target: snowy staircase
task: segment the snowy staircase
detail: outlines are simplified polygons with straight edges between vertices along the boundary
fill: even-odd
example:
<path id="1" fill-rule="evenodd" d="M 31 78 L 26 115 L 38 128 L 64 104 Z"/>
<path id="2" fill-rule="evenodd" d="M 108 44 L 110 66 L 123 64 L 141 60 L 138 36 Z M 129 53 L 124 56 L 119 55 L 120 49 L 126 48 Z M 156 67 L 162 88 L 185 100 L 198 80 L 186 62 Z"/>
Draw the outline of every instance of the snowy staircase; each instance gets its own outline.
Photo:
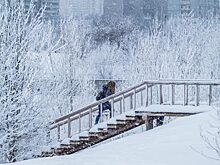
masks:
<path id="1" fill-rule="evenodd" d="M 40 153 L 39 157 L 47 157 L 57 155 L 62 155 L 71 154 L 99 143 L 137 127 L 145 123 L 152 128 L 152 120 L 157 118 L 159 116 L 183 116 L 192 115 L 197 113 L 191 112 L 191 107 L 185 113 L 182 110 L 186 107 L 192 106 L 199 107 L 202 103 L 204 106 L 204 101 L 207 106 L 211 107 L 211 105 L 215 103 L 215 96 L 219 96 L 220 81 L 189 80 L 177 80 L 169 81 L 163 80 L 165 81 L 146 81 L 141 84 L 98 101 L 91 104 L 67 115 L 59 118 L 50 123 L 48 139 L 53 141 L 55 136 L 55 141 L 58 141 L 58 145 L 49 149 L 49 151 Z M 103 122 L 94 126 L 94 114 L 97 114 L 99 104 L 102 112 L 102 104 L 107 101 L 109 101 L 113 110 L 111 113 L 113 118 L 104 122 L 102 114 L 100 120 Z M 156 111 L 152 112 L 142 111 L 137 112 L 137 107 L 149 108 L 153 105 L 168 105 L 174 108 L 168 112 L 160 107 L 156 107 Z M 180 113 L 173 113 L 178 108 Z M 73 131 L 78 126 L 77 132 Z M 85 122 L 86 121 L 87 125 L 85 128 Z M 180 108 L 174 107 L 176 106 L 180 106 Z M 143 118 L 147 116 L 147 118 Z"/>
<path id="2" fill-rule="evenodd" d="M 102 123 L 100 126 L 98 125 L 94 127 L 98 127 L 94 130 L 94 128 L 87 132 L 78 135 L 77 134 L 78 138 L 73 140 L 69 139 L 67 143 L 62 143 L 56 148 L 51 148 L 51 150 L 46 152 L 41 152 L 43 153 L 39 156 L 42 157 L 48 157 L 58 155 L 62 155 L 71 154 L 81 150 L 92 146 L 111 138 L 115 136 L 125 132 L 141 125 L 144 124 L 144 121 L 140 115 L 126 115 L 124 119 L 116 119 L 116 122 L 107 122 L 106 125 L 108 127 L 102 127 Z"/>

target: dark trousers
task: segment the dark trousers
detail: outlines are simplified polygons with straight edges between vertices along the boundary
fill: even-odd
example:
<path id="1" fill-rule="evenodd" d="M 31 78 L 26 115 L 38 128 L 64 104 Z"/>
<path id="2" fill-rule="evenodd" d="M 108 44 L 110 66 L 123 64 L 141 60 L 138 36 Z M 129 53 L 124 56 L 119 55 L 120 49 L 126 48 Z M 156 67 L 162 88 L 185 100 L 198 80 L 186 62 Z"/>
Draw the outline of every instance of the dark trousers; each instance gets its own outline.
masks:
<path id="1" fill-rule="evenodd" d="M 111 108 L 111 104 L 108 102 L 104 103 L 102 105 L 102 112 L 104 112 L 106 110 L 110 110 L 110 119 L 112 117 Z M 95 123 L 95 124 L 99 124 L 98 123 L 102 114 L 101 113 L 101 107 L 99 104 L 98 109 L 99 107 L 99 112 L 96 118 Z"/>
<path id="2" fill-rule="evenodd" d="M 157 117 L 157 126 L 159 126 L 163 125 L 164 120 L 164 116 L 159 116 L 161 117 Z"/>

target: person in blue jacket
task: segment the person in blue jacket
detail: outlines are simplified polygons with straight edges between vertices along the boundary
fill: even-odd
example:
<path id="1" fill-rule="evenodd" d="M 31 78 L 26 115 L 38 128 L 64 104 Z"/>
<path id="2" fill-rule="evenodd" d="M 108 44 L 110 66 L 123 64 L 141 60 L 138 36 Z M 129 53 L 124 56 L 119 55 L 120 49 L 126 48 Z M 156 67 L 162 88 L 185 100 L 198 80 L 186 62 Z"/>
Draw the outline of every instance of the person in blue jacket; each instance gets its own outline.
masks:
<path id="1" fill-rule="evenodd" d="M 111 81 L 106 85 L 107 84 L 103 85 L 102 90 L 103 91 L 99 92 L 96 98 L 97 101 L 105 98 L 106 97 L 107 97 L 115 93 L 115 82 Z M 106 111 L 104 110 L 109 110 L 110 112 L 110 119 L 112 116 L 111 110 L 112 112 L 111 103 L 109 101 L 105 101 L 107 102 L 102 103 L 102 112 Z M 101 107 L 99 104 L 98 109 L 99 107 L 99 112 L 96 118 L 95 123 L 96 124 L 98 124 L 99 121 L 101 116 Z"/>

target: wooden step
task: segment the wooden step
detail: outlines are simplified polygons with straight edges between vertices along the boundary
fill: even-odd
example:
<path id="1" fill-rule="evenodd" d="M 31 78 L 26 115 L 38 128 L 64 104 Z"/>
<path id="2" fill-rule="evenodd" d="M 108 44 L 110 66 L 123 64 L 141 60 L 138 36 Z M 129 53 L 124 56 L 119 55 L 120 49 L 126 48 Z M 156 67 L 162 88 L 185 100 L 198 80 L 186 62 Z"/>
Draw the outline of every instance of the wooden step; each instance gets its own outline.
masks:
<path id="1" fill-rule="evenodd" d="M 84 143 L 80 140 L 70 140 L 70 144 L 74 146 L 82 145 Z"/>
<path id="2" fill-rule="evenodd" d="M 118 125 L 117 124 L 109 123 L 108 125 L 107 123 L 107 128 L 110 129 L 117 129 L 118 127 Z"/>
<path id="3" fill-rule="evenodd" d="M 109 124 L 107 125 L 109 129 L 110 128 L 115 129 L 119 129 L 126 126 L 128 124 L 122 123 L 118 123 L 114 124 Z"/>
<path id="4" fill-rule="evenodd" d="M 94 141 L 98 139 L 99 139 L 98 132 L 94 133 L 96 134 L 92 133 L 90 134 L 89 132 L 89 137 L 90 141 Z"/>
<path id="5" fill-rule="evenodd" d="M 132 124 L 136 122 L 136 120 L 132 119 L 126 119 L 126 123 L 127 125 Z"/>
<path id="6" fill-rule="evenodd" d="M 136 120 L 136 116 L 134 115 L 126 115 L 126 117 L 125 115 L 126 119 L 131 119 Z"/>
<path id="7" fill-rule="evenodd" d="M 135 119 L 138 120 L 143 120 L 142 116 L 138 115 L 135 115 Z"/>
<path id="8" fill-rule="evenodd" d="M 89 137 L 98 137 L 98 132 L 89 132 Z"/>
<path id="9" fill-rule="evenodd" d="M 53 151 L 45 151 L 47 152 L 42 152 L 41 156 L 40 157 L 51 157 L 55 155 Z M 38 157 L 40 156 L 36 156 Z"/>
<path id="10" fill-rule="evenodd" d="M 98 128 L 98 136 L 101 137 L 105 136 L 109 133 L 107 128 Z"/>
<path id="11" fill-rule="evenodd" d="M 83 136 L 79 136 L 79 139 L 77 140 L 70 140 L 70 143 L 65 144 L 61 144 L 60 147 L 56 148 L 51 148 L 51 152 L 46 153 L 42 153 L 42 156 L 50 156 L 59 155 L 70 154 L 74 153 L 91 146 L 101 142 L 105 140 L 120 134 L 124 132 L 134 128 L 138 126 L 139 125 L 144 124 L 144 119 L 143 121 L 142 116 L 126 115 L 126 119 L 118 119 L 117 118 L 116 123 L 109 123 L 107 124 L 107 128 L 98 128 L 98 131 L 96 132 L 88 132 L 88 137 L 87 135 Z"/>
<path id="12" fill-rule="evenodd" d="M 76 146 L 72 147 L 71 145 L 67 147 L 60 147 L 55 149 L 54 152 L 56 155 L 64 155 L 69 152 L 76 149 Z"/>
<path id="13" fill-rule="evenodd" d="M 72 144 L 60 144 L 60 147 L 63 148 L 74 148 L 76 146 Z"/>
<path id="14" fill-rule="evenodd" d="M 118 119 L 116 121 L 117 123 L 121 123 L 126 124 L 126 120 Z"/>
<path id="15" fill-rule="evenodd" d="M 89 136 L 79 136 L 79 140 L 86 142 L 91 140 L 90 139 Z"/>
<path id="16" fill-rule="evenodd" d="M 63 148 L 56 148 L 54 152 L 56 155 L 60 155 L 60 154 L 65 152 L 66 150 Z"/>
<path id="17" fill-rule="evenodd" d="M 71 150 L 74 150 L 76 148 L 74 147 L 72 148 L 58 148 L 53 152 L 57 155 L 63 155 Z"/>
<path id="18" fill-rule="evenodd" d="M 109 133 L 112 134 L 112 132 L 114 132 L 118 130 L 118 128 L 113 126 L 111 126 L 107 128 Z"/>
<path id="19" fill-rule="evenodd" d="M 108 129 L 104 128 L 98 128 L 98 131 L 106 131 Z"/>

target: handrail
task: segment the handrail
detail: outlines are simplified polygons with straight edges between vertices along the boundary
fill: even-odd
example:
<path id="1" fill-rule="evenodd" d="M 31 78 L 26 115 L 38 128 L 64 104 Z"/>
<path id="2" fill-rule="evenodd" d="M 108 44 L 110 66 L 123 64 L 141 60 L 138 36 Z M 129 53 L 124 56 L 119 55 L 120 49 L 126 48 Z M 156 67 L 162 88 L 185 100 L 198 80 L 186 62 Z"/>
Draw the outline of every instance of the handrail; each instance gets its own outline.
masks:
<path id="1" fill-rule="evenodd" d="M 180 85 L 220 85 L 220 80 L 207 80 L 209 81 L 205 80 L 148 80 L 150 81 L 146 81 L 146 83 L 151 84 L 162 84 L 167 85 L 165 84 L 169 85 L 173 84 Z"/>
<path id="2" fill-rule="evenodd" d="M 199 86 L 201 86 L 205 85 L 209 86 L 209 105 L 211 105 L 212 99 L 212 86 L 220 85 L 220 80 L 149 80 L 123 91 L 117 93 L 101 100 L 79 109 L 76 111 L 61 117 L 57 119 L 50 123 L 50 130 L 52 130 L 56 128 L 58 128 L 58 140 L 60 136 L 60 126 L 65 125 L 63 124 L 68 124 L 68 135 L 70 138 L 71 132 L 71 128 L 70 123 L 75 120 L 79 119 L 80 121 L 78 122 L 81 122 L 81 116 L 82 117 L 86 115 L 89 115 L 90 119 L 89 120 L 91 120 L 91 115 L 93 112 L 98 110 L 98 105 L 102 105 L 103 102 L 109 101 L 114 107 L 114 103 L 119 102 L 124 104 L 124 99 L 130 97 L 131 103 L 131 108 L 133 105 L 132 106 L 133 102 L 132 96 L 135 96 L 134 103 L 134 108 L 135 110 L 136 102 L 136 96 L 137 94 L 146 90 L 146 106 L 148 106 L 149 93 L 150 91 L 150 104 L 152 104 L 152 87 L 155 86 L 159 85 L 159 96 L 160 94 L 159 100 L 159 104 L 163 104 L 163 100 L 162 85 L 171 85 L 172 87 L 172 103 L 170 104 L 174 105 L 175 103 L 175 85 L 184 85 L 184 105 L 188 105 L 188 86 L 191 85 L 195 85 L 196 87 L 196 97 L 195 101 L 196 101 L 195 105 L 198 106 L 199 104 Z M 141 94 L 141 102 L 143 105 L 143 97 Z M 93 123 L 90 122 L 90 128 L 92 124 Z M 79 127 L 79 133 L 81 130 L 81 128 L 80 129 Z M 81 127 L 81 123 L 79 125 Z M 150 87 L 151 91 L 149 89 Z"/>
<path id="3" fill-rule="evenodd" d="M 103 103 L 107 101 L 109 101 L 114 98 L 121 96 L 126 93 L 133 91 L 133 90 L 142 86 L 146 83 L 145 82 L 141 84 L 134 87 L 130 88 L 126 90 L 112 95 L 101 100 L 95 102 L 91 104 L 76 111 L 64 116 L 59 118 L 55 120 L 51 124 L 61 121 L 65 119 L 67 119 L 72 116 L 76 115 L 80 113 L 82 113 L 87 110 L 93 107 L 98 106 L 98 105 Z"/>

